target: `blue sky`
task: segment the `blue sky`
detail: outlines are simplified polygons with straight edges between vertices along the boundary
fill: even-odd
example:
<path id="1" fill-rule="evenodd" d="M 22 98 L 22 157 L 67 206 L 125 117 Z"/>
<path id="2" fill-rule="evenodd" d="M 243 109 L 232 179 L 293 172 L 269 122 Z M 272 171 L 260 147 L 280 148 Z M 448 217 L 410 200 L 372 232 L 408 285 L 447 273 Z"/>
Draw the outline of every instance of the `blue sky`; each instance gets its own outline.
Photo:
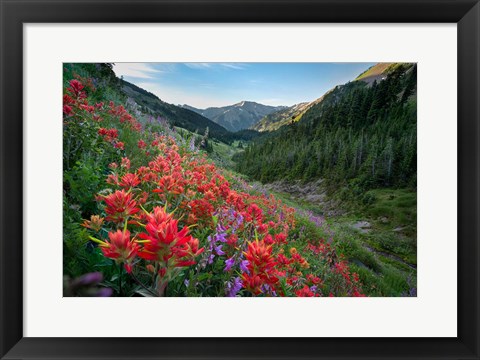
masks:
<path id="1" fill-rule="evenodd" d="M 315 100 L 335 86 L 352 80 L 375 63 L 116 63 L 114 67 L 115 73 L 130 82 L 153 93 L 166 102 L 174 104 L 186 104 L 200 108 L 230 105 L 244 100 L 257 102 L 268 105 L 284 105 L 288 106 L 302 102 Z"/>

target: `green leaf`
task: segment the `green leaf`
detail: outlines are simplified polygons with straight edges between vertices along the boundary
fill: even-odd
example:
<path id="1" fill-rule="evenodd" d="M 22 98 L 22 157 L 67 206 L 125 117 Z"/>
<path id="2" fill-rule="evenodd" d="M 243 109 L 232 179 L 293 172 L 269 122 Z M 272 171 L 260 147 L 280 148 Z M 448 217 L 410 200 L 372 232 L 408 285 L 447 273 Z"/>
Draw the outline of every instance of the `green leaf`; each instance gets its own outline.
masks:
<path id="1" fill-rule="evenodd" d="M 141 288 L 139 288 L 135 290 L 135 293 L 142 295 L 144 297 L 154 297 L 150 292 L 145 289 Z"/>

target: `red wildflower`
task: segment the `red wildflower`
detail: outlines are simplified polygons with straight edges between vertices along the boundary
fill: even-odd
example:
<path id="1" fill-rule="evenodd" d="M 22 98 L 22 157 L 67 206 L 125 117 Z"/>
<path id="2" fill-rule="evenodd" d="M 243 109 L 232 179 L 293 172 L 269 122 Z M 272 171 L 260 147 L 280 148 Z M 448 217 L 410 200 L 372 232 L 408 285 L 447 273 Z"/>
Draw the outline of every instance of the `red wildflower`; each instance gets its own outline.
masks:
<path id="1" fill-rule="evenodd" d="M 307 274 L 306 279 L 310 286 L 311 285 L 317 285 L 321 283 L 321 279 L 318 277 L 312 274 Z"/>
<path id="2" fill-rule="evenodd" d="M 100 128 L 98 131 L 98 134 L 102 136 L 104 136 L 105 141 L 111 142 L 118 137 L 118 130 L 115 128 L 108 129 L 104 128 Z"/>
<path id="3" fill-rule="evenodd" d="M 287 235 L 284 233 L 280 233 L 275 235 L 275 241 L 279 244 L 284 244 L 286 243 Z"/>
<path id="4" fill-rule="evenodd" d="M 260 234 L 265 234 L 268 230 L 268 225 L 266 224 L 259 224 L 257 227 L 257 232 Z M 272 241 L 273 243 L 273 238 Z"/>
<path id="5" fill-rule="evenodd" d="M 197 218 L 206 220 L 207 219 L 211 219 L 212 215 L 214 211 L 215 210 L 213 205 L 204 199 L 195 199 L 189 202 L 189 206 L 191 207 L 191 211 Z"/>
<path id="6" fill-rule="evenodd" d="M 270 245 L 274 243 L 273 237 L 269 234 L 268 234 L 264 237 L 263 241 L 267 244 Z"/>
<path id="7" fill-rule="evenodd" d="M 276 276 L 274 268 L 277 264 L 272 254 L 272 246 L 267 244 L 263 241 L 257 241 L 248 243 L 247 251 L 244 254 L 249 263 L 247 267 L 249 274 L 245 273 L 241 276 L 245 282 L 245 288 L 255 294 L 258 294 L 258 288 L 256 287 L 260 278 L 262 284 L 273 285 L 277 283 L 278 279 Z M 252 285 L 256 285 L 253 288 Z"/>
<path id="8" fill-rule="evenodd" d="M 365 295 L 360 292 L 359 291 L 358 289 L 354 289 L 353 293 L 353 297 L 366 297 L 366 295 Z"/>
<path id="9" fill-rule="evenodd" d="M 260 277 L 259 275 L 255 275 L 255 274 L 250 275 L 245 273 L 242 276 L 244 287 L 255 295 L 258 295 L 262 293 L 261 287 L 264 283 L 264 282 Z"/>
<path id="10" fill-rule="evenodd" d="M 96 110 L 95 109 L 94 107 L 87 104 L 80 104 L 79 107 L 84 110 L 88 112 L 92 113 Z"/>
<path id="11" fill-rule="evenodd" d="M 148 196 L 149 194 L 145 191 L 141 193 L 141 196 L 142 197 L 138 198 L 138 202 L 143 205 L 144 204 L 147 202 Z"/>
<path id="12" fill-rule="evenodd" d="M 184 189 L 179 178 L 175 178 L 175 177 L 170 175 L 166 175 L 161 178 L 158 183 L 159 188 L 154 190 L 153 191 L 153 192 L 158 193 L 170 193 L 178 195 L 179 194 L 183 193 Z"/>
<path id="13" fill-rule="evenodd" d="M 132 173 L 128 173 L 124 175 L 121 180 L 120 185 L 121 186 L 125 188 L 131 188 L 135 187 L 140 184 L 140 181 L 137 175 Z"/>
<path id="14" fill-rule="evenodd" d="M 299 297 L 315 297 L 316 295 L 315 293 L 311 291 L 309 287 L 306 284 L 304 287 L 299 290 L 298 290 L 294 293 Z"/>
<path id="15" fill-rule="evenodd" d="M 76 80 L 71 80 L 70 83 L 70 87 L 67 89 L 69 92 L 77 97 L 83 97 L 81 96 L 83 92 L 81 91 L 84 87 L 82 83 L 80 81 Z"/>
<path id="16" fill-rule="evenodd" d="M 305 258 L 302 257 L 298 252 L 296 248 L 292 247 L 290 250 L 290 254 L 291 254 L 293 260 L 301 266 L 299 267 L 305 268 L 309 268 L 309 265 Z"/>
<path id="17" fill-rule="evenodd" d="M 109 174 L 107 177 L 106 181 L 108 184 L 115 185 L 120 185 L 119 182 L 117 174 Z"/>
<path id="18" fill-rule="evenodd" d="M 190 266 L 195 264 L 196 262 L 194 258 L 199 255 L 204 251 L 204 248 L 199 248 L 199 240 L 195 238 L 191 237 L 189 241 L 182 246 L 180 246 L 175 250 L 175 254 L 177 259 L 175 263 L 176 268 L 177 267 Z"/>
<path id="19" fill-rule="evenodd" d="M 136 214 L 139 210 L 136 205 L 136 201 L 132 199 L 132 194 L 128 193 L 123 190 L 119 190 L 103 198 L 107 206 L 105 210 L 108 215 L 106 218 L 107 221 L 112 221 L 118 223 L 120 223 L 124 221 L 126 217 Z"/>
<path id="20" fill-rule="evenodd" d="M 71 115 L 73 112 L 72 107 L 68 105 L 64 105 L 63 108 L 63 113 L 67 115 Z"/>
<path id="21" fill-rule="evenodd" d="M 171 214 L 167 214 L 161 207 L 154 207 L 154 214 L 149 214 L 147 218 L 148 222 L 145 228 L 148 233 L 140 233 L 139 237 L 145 241 L 143 248 L 139 251 L 139 256 L 147 260 L 163 262 L 168 267 L 169 264 L 177 267 L 195 264 L 194 257 L 200 254 L 204 250 L 199 248 L 199 241 L 188 234 L 189 231 L 188 226 L 179 231 L 178 226 L 178 220 L 174 219 Z M 173 258 L 173 263 L 168 261 Z"/>
<path id="22" fill-rule="evenodd" d="M 131 164 L 130 160 L 126 157 L 123 157 L 121 161 L 121 167 L 124 168 L 128 170 L 130 169 Z"/>
<path id="23" fill-rule="evenodd" d="M 290 265 L 293 261 L 293 260 L 288 258 L 284 255 L 282 254 L 278 254 L 277 257 L 277 262 L 282 265 Z"/>
<path id="24" fill-rule="evenodd" d="M 135 241 L 130 239 L 130 233 L 126 228 L 124 231 L 118 230 L 115 232 L 109 232 L 109 237 L 110 241 L 103 242 L 100 246 L 104 256 L 115 260 L 118 262 L 123 262 L 127 272 L 131 272 L 132 268 L 131 264 L 136 255 L 138 251 L 139 246 Z"/>
<path id="25" fill-rule="evenodd" d="M 72 104 L 76 102 L 67 94 L 64 94 L 63 97 L 63 104 L 66 105 Z"/>

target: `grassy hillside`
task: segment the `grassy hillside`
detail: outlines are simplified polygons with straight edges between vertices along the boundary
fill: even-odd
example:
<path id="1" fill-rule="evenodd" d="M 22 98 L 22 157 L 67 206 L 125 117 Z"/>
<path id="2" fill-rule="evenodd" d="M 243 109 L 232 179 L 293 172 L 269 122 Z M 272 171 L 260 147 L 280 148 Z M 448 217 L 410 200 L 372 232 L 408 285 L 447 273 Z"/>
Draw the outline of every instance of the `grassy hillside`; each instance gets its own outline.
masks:
<path id="1" fill-rule="evenodd" d="M 299 120 L 303 114 L 312 104 L 307 102 L 305 103 L 301 103 L 272 113 L 265 116 L 259 121 L 250 128 L 261 132 L 266 131 L 272 131 L 277 129 L 285 125 L 290 124 Z"/>
<path id="2" fill-rule="evenodd" d="M 141 106 L 141 110 L 145 113 L 155 116 L 159 116 L 168 120 L 173 126 L 177 126 L 197 133 L 204 134 L 208 129 L 210 136 L 224 142 L 232 142 L 236 137 L 228 130 L 209 119 L 188 109 L 163 102 L 157 96 L 126 81 L 121 81 L 123 92 Z"/>
<path id="3" fill-rule="evenodd" d="M 303 115 L 311 108 L 321 103 L 333 90 L 332 89 L 319 98 L 311 102 L 306 102 L 297 104 L 287 108 L 277 111 L 264 117 L 257 123 L 252 127 L 252 129 L 260 132 L 273 131 L 277 130 L 286 125 L 290 125 L 301 120 Z"/>
<path id="4" fill-rule="evenodd" d="M 394 63 L 380 63 L 371 67 L 364 72 L 359 75 L 355 80 L 359 81 L 360 80 L 369 83 L 369 84 L 374 82 L 375 81 L 381 81 L 385 76 L 386 69 L 387 70 Z"/>

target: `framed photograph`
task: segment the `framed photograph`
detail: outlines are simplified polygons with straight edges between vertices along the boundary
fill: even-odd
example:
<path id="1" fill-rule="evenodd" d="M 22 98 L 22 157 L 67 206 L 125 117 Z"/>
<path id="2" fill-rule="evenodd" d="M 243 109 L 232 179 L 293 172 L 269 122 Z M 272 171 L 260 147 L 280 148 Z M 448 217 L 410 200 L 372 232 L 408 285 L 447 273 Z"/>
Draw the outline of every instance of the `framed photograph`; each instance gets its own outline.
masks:
<path id="1" fill-rule="evenodd" d="M 1 0 L 1 209 L 0 354 L 2 359 L 67 358 L 89 359 L 116 358 L 380 358 L 479 359 L 479 166 L 480 6 L 477 0 L 447 1 L 246 1 L 126 1 L 28 2 Z"/>

